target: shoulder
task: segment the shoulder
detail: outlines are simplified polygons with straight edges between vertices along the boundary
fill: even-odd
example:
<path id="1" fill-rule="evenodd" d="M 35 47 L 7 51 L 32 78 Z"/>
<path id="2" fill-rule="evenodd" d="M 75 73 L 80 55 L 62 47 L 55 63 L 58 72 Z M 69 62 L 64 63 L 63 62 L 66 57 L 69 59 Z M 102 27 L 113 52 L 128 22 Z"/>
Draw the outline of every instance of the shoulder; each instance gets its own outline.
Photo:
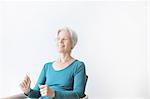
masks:
<path id="1" fill-rule="evenodd" d="M 76 59 L 76 63 L 75 61 L 77 68 L 81 67 L 85 67 L 85 63 L 82 61 Z"/>
<path id="2" fill-rule="evenodd" d="M 74 68 L 75 72 L 79 72 L 83 70 L 85 70 L 85 63 L 83 61 L 77 60 L 76 59 L 75 66 L 75 70 Z"/>
<path id="3" fill-rule="evenodd" d="M 43 69 L 45 69 L 46 71 L 47 68 L 52 66 L 53 62 L 48 62 L 44 64 Z"/>

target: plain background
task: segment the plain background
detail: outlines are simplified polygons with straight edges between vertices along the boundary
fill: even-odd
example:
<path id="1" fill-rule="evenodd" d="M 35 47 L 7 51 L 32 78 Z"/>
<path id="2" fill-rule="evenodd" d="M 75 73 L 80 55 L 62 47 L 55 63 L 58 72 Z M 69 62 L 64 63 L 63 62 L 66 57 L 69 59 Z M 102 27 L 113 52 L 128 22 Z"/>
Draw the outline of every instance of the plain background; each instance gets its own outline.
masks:
<path id="1" fill-rule="evenodd" d="M 64 26 L 68 26 L 75 30 L 79 36 L 79 40 L 76 47 L 73 50 L 72 55 L 76 58 L 80 60 L 85 62 L 86 66 L 87 73 L 89 77 L 87 85 L 86 92 L 90 99 L 150 99 L 150 1 L 141 0 L 137 1 L 133 0 L 126 0 L 122 1 L 61 1 L 41 2 L 43 1 L 21 2 L 18 1 L 14 2 L 0 2 L 0 46 L 0 97 L 12 95 L 16 94 L 21 92 L 19 85 L 27 73 L 29 75 L 32 81 L 31 87 L 33 88 L 36 82 L 42 68 L 45 63 L 55 60 L 58 54 L 56 48 L 55 41 L 56 33 L 59 28 Z"/>

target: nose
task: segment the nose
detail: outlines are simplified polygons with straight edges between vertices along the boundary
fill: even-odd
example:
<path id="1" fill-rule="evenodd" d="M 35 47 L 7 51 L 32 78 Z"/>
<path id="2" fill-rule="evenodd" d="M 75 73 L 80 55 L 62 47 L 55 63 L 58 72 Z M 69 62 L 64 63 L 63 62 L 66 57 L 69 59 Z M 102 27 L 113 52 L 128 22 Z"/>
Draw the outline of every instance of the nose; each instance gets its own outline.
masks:
<path id="1" fill-rule="evenodd" d="M 63 39 L 58 39 L 58 43 L 62 43 L 63 41 Z"/>

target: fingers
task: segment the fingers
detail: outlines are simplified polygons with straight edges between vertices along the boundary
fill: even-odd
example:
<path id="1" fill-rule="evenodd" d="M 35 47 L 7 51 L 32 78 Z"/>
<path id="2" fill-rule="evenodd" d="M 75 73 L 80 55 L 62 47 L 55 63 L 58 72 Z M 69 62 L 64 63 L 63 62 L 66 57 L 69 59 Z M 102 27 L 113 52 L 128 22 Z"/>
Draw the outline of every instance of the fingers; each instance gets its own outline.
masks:
<path id="1" fill-rule="evenodd" d="M 22 81 L 22 85 L 25 87 L 29 87 L 27 86 L 31 83 L 30 82 L 26 80 L 28 79 L 25 79 Z"/>
<path id="2" fill-rule="evenodd" d="M 40 90 L 41 95 L 43 96 L 47 96 L 47 90 Z"/>
<path id="3" fill-rule="evenodd" d="M 27 80 L 23 80 L 23 85 L 26 86 L 28 85 L 28 81 Z"/>
<path id="4" fill-rule="evenodd" d="M 25 78 L 28 82 L 31 82 L 30 78 L 27 74 Z"/>
<path id="5" fill-rule="evenodd" d="M 23 80 L 20 85 L 22 86 L 20 87 L 26 88 L 27 86 L 27 82 L 24 80 Z"/>
<path id="6" fill-rule="evenodd" d="M 40 92 L 42 96 L 45 96 L 54 97 L 55 95 L 54 91 L 50 88 L 49 89 L 48 85 L 40 85 Z"/>
<path id="7" fill-rule="evenodd" d="M 23 92 L 26 93 L 30 88 L 31 81 L 28 75 L 26 75 L 26 76 L 22 82 L 21 81 L 20 86 Z"/>
<path id="8" fill-rule="evenodd" d="M 41 86 L 40 87 L 40 92 L 47 92 L 48 88 L 48 86 L 43 85 Z"/>
<path id="9" fill-rule="evenodd" d="M 40 89 L 43 89 L 47 87 L 47 85 L 40 85 Z"/>
<path id="10" fill-rule="evenodd" d="M 40 92 L 42 96 L 47 96 L 48 90 L 48 86 L 46 85 L 40 85 Z"/>
<path id="11" fill-rule="evenodd" d="M 25 86 L 21 83 L 20 82 L 20 87 L 23 88 L 25 88 Z"/>
<path id="12" fill-rule="evenodd" d="M 22 83 L 20 83 L 20 87 L 23 92 L 25 93 L 27 89 L 25 85 Z"/>

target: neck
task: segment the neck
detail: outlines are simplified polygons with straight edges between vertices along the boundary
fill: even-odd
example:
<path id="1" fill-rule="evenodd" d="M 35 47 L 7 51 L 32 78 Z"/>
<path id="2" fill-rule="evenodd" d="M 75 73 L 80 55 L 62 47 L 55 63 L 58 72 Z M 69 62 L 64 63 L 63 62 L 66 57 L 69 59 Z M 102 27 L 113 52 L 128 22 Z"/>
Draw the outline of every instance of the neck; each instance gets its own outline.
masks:
<path id="1" fill-rule="evenodd" d="M 61 53 L 59 56 L 58 61 L 62 63 L 64 63 L 70 61 L 72 59 L 73 59 L 71 55 L 69 54 L 71 53 Z"/>

